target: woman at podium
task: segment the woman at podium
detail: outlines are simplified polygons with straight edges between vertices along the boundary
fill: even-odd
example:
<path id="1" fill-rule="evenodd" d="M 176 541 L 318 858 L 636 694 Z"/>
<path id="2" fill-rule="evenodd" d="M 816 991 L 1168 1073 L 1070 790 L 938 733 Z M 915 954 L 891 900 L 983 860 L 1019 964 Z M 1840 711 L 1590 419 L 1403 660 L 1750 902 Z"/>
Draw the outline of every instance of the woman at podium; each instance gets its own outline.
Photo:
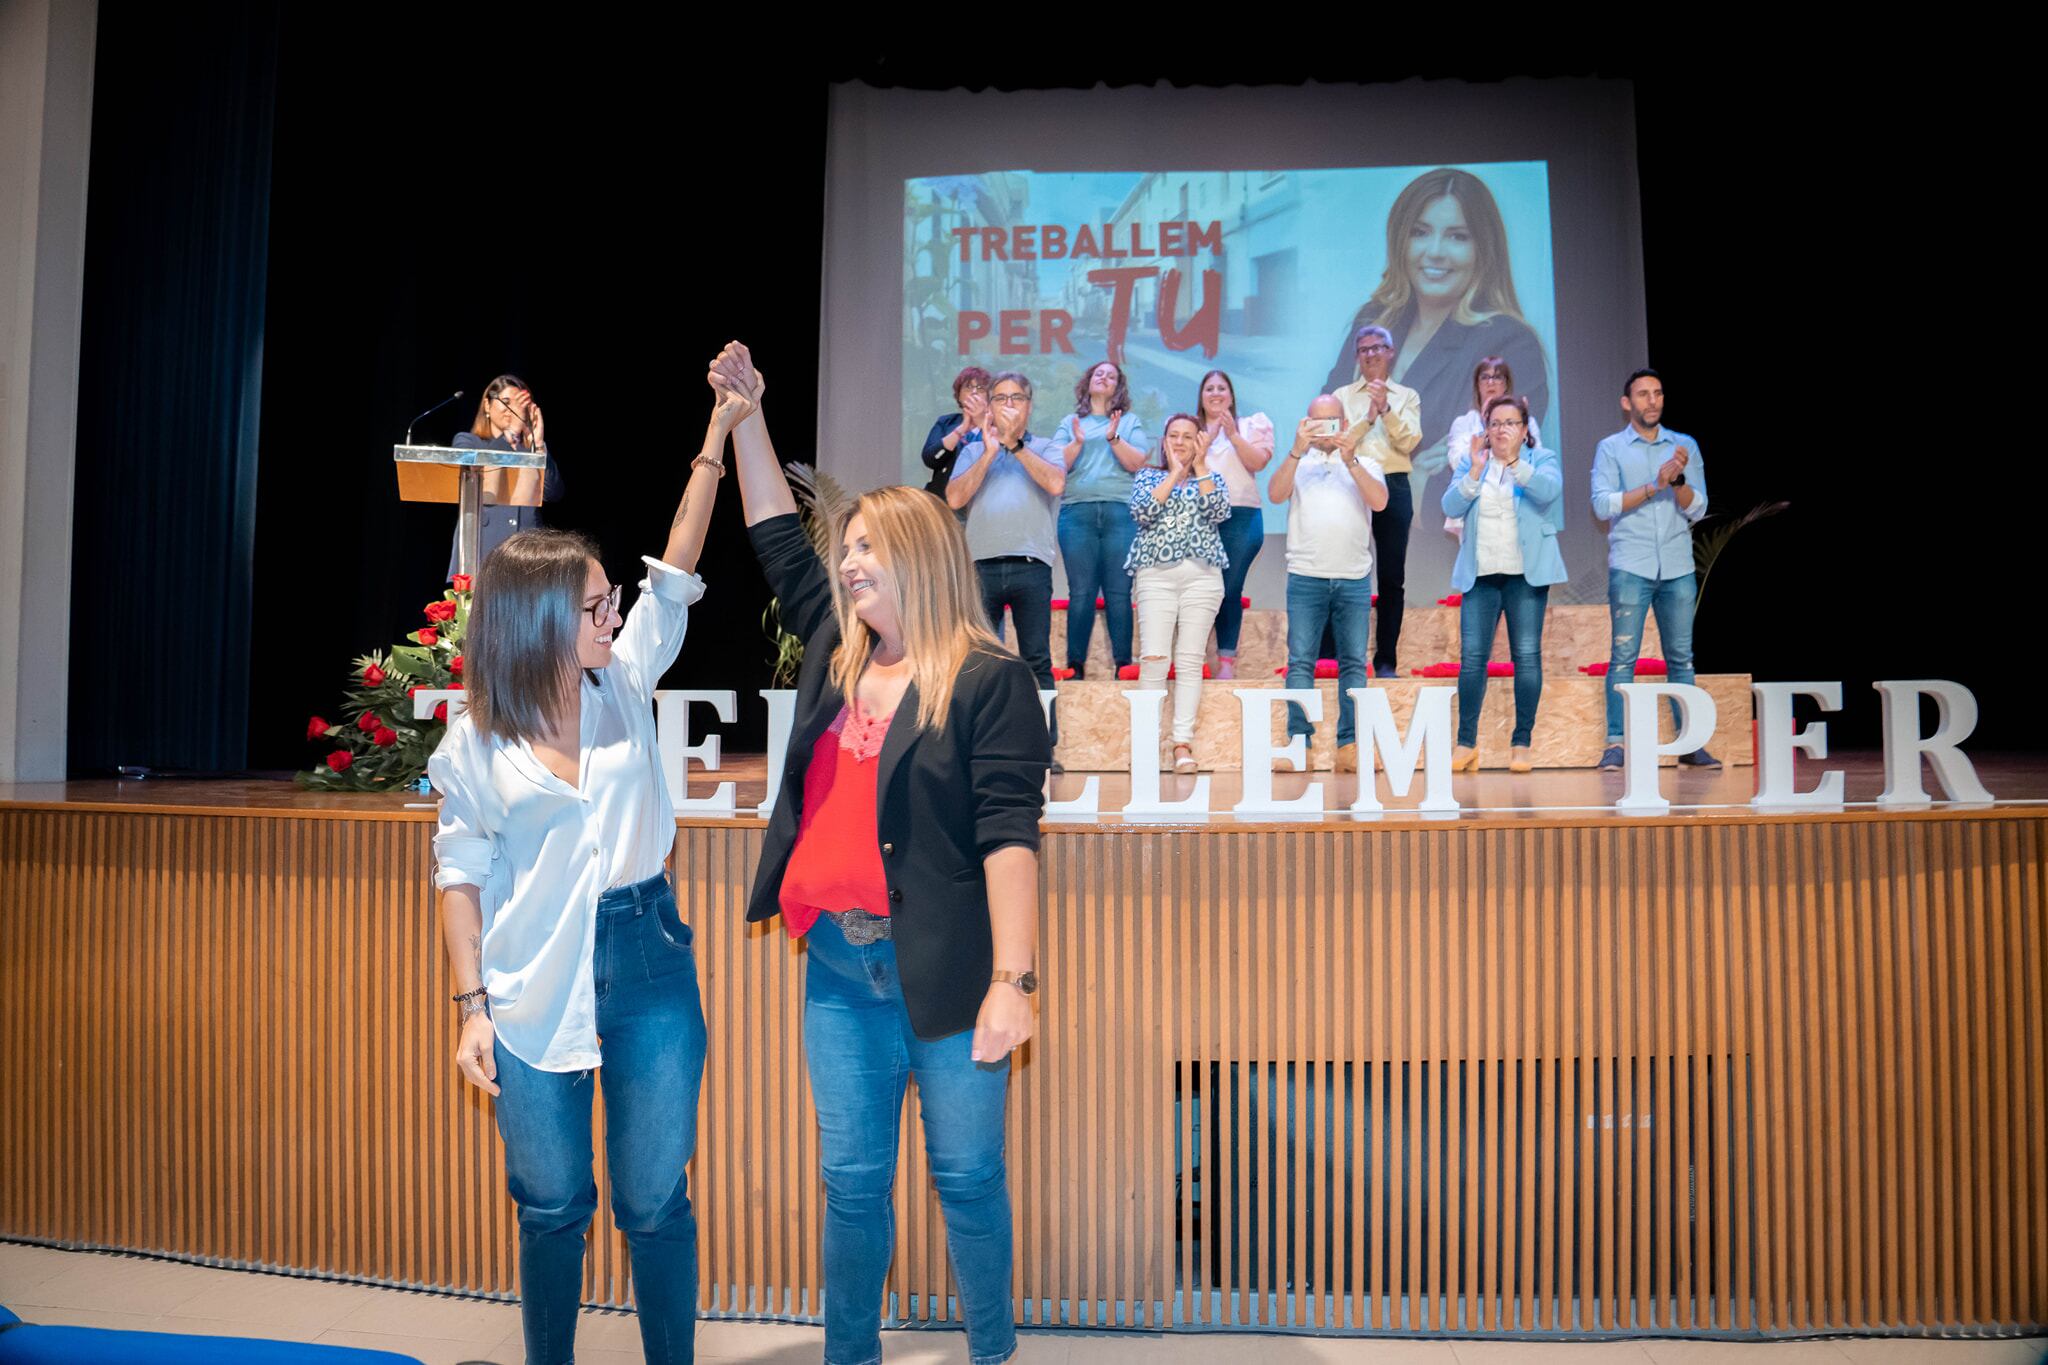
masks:
<path id="1" fill-rule="evenodd" d="M 500 544 L 517 531 L 542 527 L 542 507 L 532 505 L 536 482 L 541 484 L 542 504 L 560 500 L 565 486 L 557 464 L 547 450 L 542 414 L 523 379 L 504 373 L 490 381 L 482 394 L 471 429 L 457 434 L 450 444 L 460 449 L 538 450 L 546 454 L 544 482 L 536 471 L 495 469 L 484 472 L 483 501 L 477 553 L 478 565 Z M 448 571 L 450 577 L 461 571 L 459 528 Z"/>

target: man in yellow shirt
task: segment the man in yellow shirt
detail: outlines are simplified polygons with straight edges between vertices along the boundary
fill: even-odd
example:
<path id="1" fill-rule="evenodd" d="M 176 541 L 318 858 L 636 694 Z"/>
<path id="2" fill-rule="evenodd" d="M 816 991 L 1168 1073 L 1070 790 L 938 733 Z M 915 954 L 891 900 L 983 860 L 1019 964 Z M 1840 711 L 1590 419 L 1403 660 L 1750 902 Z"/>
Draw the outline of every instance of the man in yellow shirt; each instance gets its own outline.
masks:
<path id="1" fill-rule="evenodd" d="M 1419 393 L 1388 378 L 1396 354 L 1390 331 L 1374 324 L 1360 329 L 1355 340 L 1359 379 L 1334 391 L 1343 405 L 1349 426 L 1341 441 L 1350 451 L 1374 460 L 1385 470 L 1388 496 L 1384 509 L 1372 513 L 1378 626 L 1374 648 L 1374 676 L 1397 676 L 1397 650 L 1404 607 L 1405 561 L 1414 509 L 1410 480 L 1413 452 L 1421 441 Z"/>

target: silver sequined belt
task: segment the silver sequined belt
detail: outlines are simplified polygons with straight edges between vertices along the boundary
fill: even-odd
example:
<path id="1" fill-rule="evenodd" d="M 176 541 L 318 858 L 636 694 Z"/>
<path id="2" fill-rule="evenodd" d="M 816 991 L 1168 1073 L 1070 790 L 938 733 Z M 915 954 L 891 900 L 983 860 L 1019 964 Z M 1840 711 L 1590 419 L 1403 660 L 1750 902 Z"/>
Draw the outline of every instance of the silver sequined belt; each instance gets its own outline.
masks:
<path id="1" fill-rule="evenodd" d="M 856 946 L 863 946 L 879 941 L 893 939 L 892 921 L 889 917 L 875 915 L 862 908 L 839 912 L 825 912 L 827 918 L 833 921 L 849 944 Z"/>

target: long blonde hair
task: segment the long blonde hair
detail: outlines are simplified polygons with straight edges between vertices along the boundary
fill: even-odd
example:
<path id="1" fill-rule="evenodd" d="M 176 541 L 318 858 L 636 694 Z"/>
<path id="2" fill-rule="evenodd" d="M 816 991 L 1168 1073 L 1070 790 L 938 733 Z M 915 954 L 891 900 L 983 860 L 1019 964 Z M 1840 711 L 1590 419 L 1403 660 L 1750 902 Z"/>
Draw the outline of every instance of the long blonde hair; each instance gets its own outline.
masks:
<path id="1" fill-rule="evenodd" d="M 1436 200 L 1447 197 L 1457 200 L 1474 243 L 1475 265 L 1470 283 L 1451 314 L 1460 325 L 1474 325 L 1502 312 L 1521 321 L 1522 315 L 1512 278 L 1505 225 L 1495 199 L 1483 181 L 1466 171 L 1441 167 L 1416 178 L 1397 197 L 1387 217 L 1386 267 L 1380 284 L 1353 324 L 1353 332 L 1372 322 L 1386 323 L 1402 316 L 1414 303 L 1413 284 L 1407 262 L 1409 232 Z"/>
<path id="2" fill-rule="evenodd" d="M 841 555 L 846 524 L 861 515 L 875 555 L 890 572 L 881 588 L 891 599 L 918 694 L 917 723 L 920 729 L 942 732 L 958 674 L 974 649 L 1010 653 L 990 629 L 976 572 L 959 522 L 937 498 L 922 490 L 901 486 L 877 489 L 858 498 L 836 528 L 835 549 Z M 836 569 L 829 576 L 841 637 L 831 659 L 831 678 L 851 706 L 857 684 L 880 639 L 857 615 L 844 578 Z"/>

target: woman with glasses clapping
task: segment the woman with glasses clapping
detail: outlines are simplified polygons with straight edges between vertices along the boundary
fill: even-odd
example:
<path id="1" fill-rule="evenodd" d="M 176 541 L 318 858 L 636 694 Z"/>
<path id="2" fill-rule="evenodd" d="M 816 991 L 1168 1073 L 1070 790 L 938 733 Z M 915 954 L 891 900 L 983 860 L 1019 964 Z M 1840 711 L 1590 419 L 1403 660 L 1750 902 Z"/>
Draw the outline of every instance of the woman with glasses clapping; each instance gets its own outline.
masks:
<path id="1" fill-rule="evenodd" d="M 1505 612 L 1514 674 L 1515 719 L 1508 767 L 1515 772 L 1531 771 L 1531 739 L 1542 689 L 1542 631 L 1549 587 L 1568 578 L 1556 538 L 1562 522 L 1562 475 L 1558 455 L 1536 444 L 1525 399 L 1499 395 L 1485 404 L 1485 444 L 1454 457 L 1451 482 L 1441 501 L 1445 516 L 1464 518 L 1466 528 L 1452 574 L 1452 589 L 1462 594 L 1457 743 L 1453 751 L 1453 770 L 1478 768 L 1477 730 L 1487 684 L 1487 666 L 1497 625 Z"/>

